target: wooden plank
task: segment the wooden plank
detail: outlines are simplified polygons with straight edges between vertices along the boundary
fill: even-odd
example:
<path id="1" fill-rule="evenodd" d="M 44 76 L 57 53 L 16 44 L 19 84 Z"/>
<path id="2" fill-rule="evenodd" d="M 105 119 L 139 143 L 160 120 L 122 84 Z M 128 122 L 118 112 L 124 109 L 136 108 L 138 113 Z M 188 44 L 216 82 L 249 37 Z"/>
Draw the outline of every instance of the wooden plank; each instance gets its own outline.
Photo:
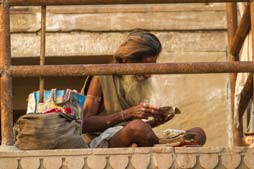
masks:
<path id="1" fill-rule="evenodd" d="M 79 33 L 48 33 L 46 38 L 47 42 L 46 47 L 46 56 L 69 56 L 92 55 L 112 55 L 120 44 L 121 44 L 127 33 L 97 33 L 81 32 Z M 158 37 L 161 41 L 163 46 L 163 51 L 174 52 L 172 51 L 183 52 L 226 52 L 226 33 L 222 31 L 215 31 L 213 32 L 207 31 L 199 32 L 154 32 Z M 38 56 L 39 54 L 40 42 L 38 34 L 12 34 L 11 38 L 12 48 L 12 57 L 23 57 Z"/>
<path id="2" fill-rule="evenodd" d="M 220 4 L 216 3 L 218 4 L 151 4 L 141 4 L 143 5 L 138 4 L 132 5 L 134 4 L 126 5 L 103 5 L 97 6 L 93 5 L 83 6 L 63 6 L 59 7 L 53 6 L 48 7 L 48 12 L 56 14 L 74 14 L 95 13 L 137 13 L 158 12 L 183 12 L 198 11 L 225 11 L 225 4 Z M 38 12 L 38 8 L 36 7 L 29 7 L 33 9 L 34 12 Z"/>
<path id="3" fill-rule="evenodd" d="M 183 30 L 226 30 L 226 18 L 225 11 L 200 11 L 178 12 L 151 12 L 149 11 L 145 13 L 138 13 L 140 12 L 132 13 L 95 13 L 73 14 L 61 14 L 47 13 L 47 32 L 60 32 L 83 31 L 129 31 L 136 28 L 140 28 L 148 30 L 172 31 Z M 20 14 L 11 14 L 11 32 L 38 32 L 40 29 L 40 13 Z"/>
<path id="4" fill-rule="evenodd" d="M 215 3 L 211 4 L 140 4 L 118 5 L 90 5 L 70 6 L 72 5 L 64 6 L 51 6 L 47 7 L 47 12 L 55 14 L 70 14 L 101 13 L 137 13 L 158 12 L 179 12 L 200 11 L 225 11 L 226 7 L 225 8 L 225 4 L 219 3 Z M 25 7 L 21 6 L 23 7 L 12 7 L 10 10 L 10 14 L 28 14 L 40 12 L 40 7 L 31 7 L 27 6 Z"/>

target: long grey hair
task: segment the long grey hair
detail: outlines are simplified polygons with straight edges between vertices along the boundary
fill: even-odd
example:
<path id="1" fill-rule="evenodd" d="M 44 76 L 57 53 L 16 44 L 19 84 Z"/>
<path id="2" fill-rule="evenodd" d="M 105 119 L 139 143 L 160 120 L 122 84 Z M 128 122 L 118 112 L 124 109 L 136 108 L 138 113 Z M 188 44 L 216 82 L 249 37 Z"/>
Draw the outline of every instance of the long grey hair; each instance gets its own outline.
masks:
<path id="1" fill-rule="evenodd" d="M 134 62 L 138 62 L 142 60 L 144 57 L 151 56 L 158 56 L 160 53 L 162 49 L 161 44 L 158 38 L 153 34 L 145 31 L 139 30 L 134 30 L 128 35 L 126 39 L 119 47 L 116 51 L 114 55 L 114 63 L 122 63 L 122 59 L 125 58 L 130 61 Z"/>

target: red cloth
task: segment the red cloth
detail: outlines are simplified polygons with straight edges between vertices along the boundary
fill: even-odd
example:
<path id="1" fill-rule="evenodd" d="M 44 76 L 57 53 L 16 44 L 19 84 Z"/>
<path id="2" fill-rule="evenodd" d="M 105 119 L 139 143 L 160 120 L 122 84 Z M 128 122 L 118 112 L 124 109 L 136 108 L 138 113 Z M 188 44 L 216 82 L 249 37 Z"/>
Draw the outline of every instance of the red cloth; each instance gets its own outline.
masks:
<path id="1" fill-rule="evenodd" d="M 71 109 L 70 107 L 66 107 L 62 109 L 57 108 L 53 108 L 49 109 L 48 110 L 44 112 L 46 114 L 55 112 L 59 112 L 68 114 L 72 114 Z"/>

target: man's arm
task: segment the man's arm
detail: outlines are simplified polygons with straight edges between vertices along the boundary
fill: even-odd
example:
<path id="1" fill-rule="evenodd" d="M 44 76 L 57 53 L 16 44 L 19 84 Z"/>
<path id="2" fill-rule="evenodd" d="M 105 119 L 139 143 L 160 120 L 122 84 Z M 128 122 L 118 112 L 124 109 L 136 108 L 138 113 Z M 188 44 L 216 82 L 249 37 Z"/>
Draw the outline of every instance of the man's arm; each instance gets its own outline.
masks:
<path id="1" fill-rule="evenodd" d="M 120 112 L 105 116 L 98 116 L 99 110 L 100 112 L 100 107 L 104 105 L 101 98 L 103 97 L 102 92 L 102 91 L 99 79 L 97 76 L 94 76 L 91 81 L 88 90 L 86 100 L 84 106 L 84 114 L 83 131 L 86 132 L 96 132 L 103 131 L 108 128 L 113 126 L 118 123 L 122 122 L 123 120 L 122 116 Z"/>
<path id="2" fill-rule="evenodd" d="M 160 108 L 151 106 L 148 104 L 142 103 L 136 106 L 131 107 L 127 109 L 123 110 L 119 112 L 116 112 L 110 115 L 100 116 L 98 116 L 99 110 L 100 112 L 100 107 L 103 106 L 103 102 L 98 100 L 102 100 L 103 96 L 101 87 L 100 82 L 98 77 L 94 76 L 91 81 L 88 89 L 87 96 L 84 106 L 84 114 L 83 131 L 86 132 L 98 132 L 103 131 L 108 128 L 113 126 L 121 122 L 127 121 L 135 119 L 146 119 L 151 116 L 158 111 L 158 110 Z"/>

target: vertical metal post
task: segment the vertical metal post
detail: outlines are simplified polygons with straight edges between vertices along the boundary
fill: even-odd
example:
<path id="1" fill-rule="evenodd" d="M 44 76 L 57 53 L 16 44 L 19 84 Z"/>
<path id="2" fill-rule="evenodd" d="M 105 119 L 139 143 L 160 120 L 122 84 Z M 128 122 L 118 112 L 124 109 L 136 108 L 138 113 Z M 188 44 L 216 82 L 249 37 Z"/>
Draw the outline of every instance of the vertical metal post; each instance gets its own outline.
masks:
<path id="1" fill-rule="evenodd" d="M 251 1 L 250 6 L 250 12 L 251 26 L 252 42 L 251 51 L 252 49 L 252 62 L 254 62 L 254 1 Z M 254 81 L 253 81 L 253 85 L 252 96 L 251 111 L 254 111 Z M 252 72 L 252 76 L 253 78 L 251 79 L 254 80 L 253 77 L 254 79 L 254 75 Z M 253 112 L 250 113 L 253 115 Z M 250 118 L 251 120 L 254 118 Z"/>
<path id="2" fill-rule="evenodd" d="M 231 73 L 230 76 L 230 87 L 231 105 L 231 112 L 228 117 L 228 129 L 227 127 L 228 133 L 228 146 L 231 147 L 234 145 L 239 145 L 239 142 L 238 129 L 235 127 L 233 119 L 234 109 L 235 99 L 234 101 L 235 93 L 235 85 L 237 73 Z M 233 39 L 237 29 L 237 4 L 235 3 L 227 3 L 226 7 L 227 9 L 227 17 L 228 35 L 228 45 L 230 49 L 233 43 Z M 233 56 L 229 55 L 229 61 L 235 61 L 235 56 Z M 233 136 L 232 134 L 233 131 Z"/>
<path id="3" fill-rule="evenodd" d="M 0 82 L 1 86 L 0 93 L 1 91 L 1 119 L 2 141 L 2 145 L 13 145 L 14 141 L 13 136 L 13 112 L 12 83 L 12 78 L 9 71 L 11 63 L 11 57 L 10 59 L 11 54 L 10 49 L 10 34 L 9 13 L 9 1 L 7 0 L 2 0 L 0 6 L 0 64 L 4 69 Z"/>
<path id="4" fill-rule="evenodd" d="M 46 40 L 45 42 L 46 34 L 45 36 L 46 32 L 46 6 L 42 6 L 41 9 L 41 39 L 40 56 L 40 65 L 45 65 L 45 48 Z M 42 102 L 43 102 L 44 85 L 44 77 L 40 77 L 39 87 L 40 93 L 40 97 L 39 101 Z"/>

